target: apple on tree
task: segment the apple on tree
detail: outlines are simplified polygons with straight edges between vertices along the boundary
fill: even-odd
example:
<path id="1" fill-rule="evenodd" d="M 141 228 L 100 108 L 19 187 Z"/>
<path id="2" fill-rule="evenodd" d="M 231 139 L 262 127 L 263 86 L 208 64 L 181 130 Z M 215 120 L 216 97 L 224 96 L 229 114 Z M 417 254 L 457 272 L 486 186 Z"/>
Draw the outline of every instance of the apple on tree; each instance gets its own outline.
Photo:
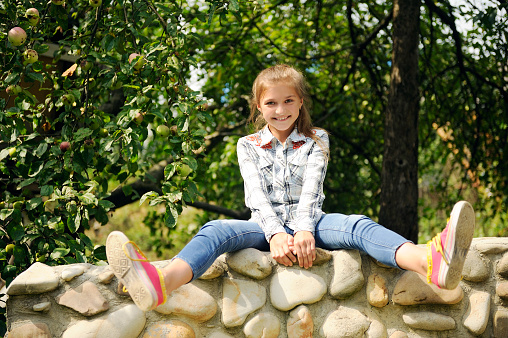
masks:
<path id="1" fill-rule="evenodd" d="M 35 50 L 31 49 L 29 49 L 24 52 L 24 56 L 25 62 L 31 64 L 35 63 L 38 59 L 38 54 Z"/>
<path id="2" fill-rule="evenodd" d="M 18 85 L 9 85 L 6 89 L 6 93 L 9 95 L 16 95 L 22 92 L 22 88 Z"/>
<path id="3" fill-rule="evenodd" d="M 20 27 L 13 27 L 8 33 L 8 39 L 10 43 L 14 46 L 18 46 L 22 45 L 26 41 L 27 37 L 25 30 Z"/>
<path id="4" fill-rule="evenodd" d="M 28 20 L 29 24 L 32 26 L 36 26 L 39 22 L 40 19 L 39 12 L 36 8 L 30 8 L 26 11 L 25 15 Z"/>
<path id="5" fill-rule="evenodd" d="M 156 134 L 161 137 L 168 137 L 170 132 L 170 128 L 165 125 L 158 125 L 156 129 Z"/>
<path id="6" fill-rule="evenodd" d="M 70 143 L 68 141 L 64 141 L 62 142 L 61 142 L 60 146 L 60 150 L 63 152 L 65 152 L 70 149 Z"/>
<path id="7" fill-rule="evenodd" d="M 141 124 L 144 118 L 144 114 L 140 112 L 137 112 L 134 118 L 134 120 L 137 124 Z"/>
<path id="8" fill-rule="evenodd" d="M 81 59 L 80 65 L 81 69 L 86 72 L 87 71 L 91 69 L 93 65 L 93 63 L 85 59 L 83 59 L 82 61 Z"/>
<path id="9" fill-rule="evenodd" d="M 62 100 L 63 103 L 67 105 L 71 105 L 75 102 L 75 98 L 73 94 L 68 93 L 68 94 L 63 95 Z"/>
<path id="10" fill-rule="evenodd" d="M 53 4 L 58 5 L 62 5 L 64 4 L 64 0 L 51 0 Z"/>
<path id="11" fill-rule="evenodd" d="M 143 56 L 137 53 L 131 53 L 129 56 L 129 62 L 131 65 L 133 61 L 136 60 L 136 61 L 133 67 L 134 69 L 139 70 L 143 67 L 146 62 Z"/>
<path id="12" fill-rule="evenodd" d="M 102 0 L 89 0 L 90 5 L 95 8 L 100 6 L 102 4 Z"/>

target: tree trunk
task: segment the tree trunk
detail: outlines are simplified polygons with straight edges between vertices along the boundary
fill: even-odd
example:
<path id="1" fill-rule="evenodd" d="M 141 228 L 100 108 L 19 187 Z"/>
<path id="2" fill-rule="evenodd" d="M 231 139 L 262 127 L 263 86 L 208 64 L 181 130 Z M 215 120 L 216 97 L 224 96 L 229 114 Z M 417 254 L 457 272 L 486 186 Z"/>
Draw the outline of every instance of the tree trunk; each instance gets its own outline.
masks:
<path id="1" fill-rule="evenodd" d="M 395 0 L 393 11 L 393 44 L 390 92 L 385 122 L 384 143 L 384 153 L 381 180 L 381 188 L 379 222 L 388 228 L 393 230 L 416 243 L 418 239 L 418 216 L 417 212 L 418 200 L 418 123 L 419 101 L 418 78 L 418 54 L 419 30 L 420 0 Z"/>

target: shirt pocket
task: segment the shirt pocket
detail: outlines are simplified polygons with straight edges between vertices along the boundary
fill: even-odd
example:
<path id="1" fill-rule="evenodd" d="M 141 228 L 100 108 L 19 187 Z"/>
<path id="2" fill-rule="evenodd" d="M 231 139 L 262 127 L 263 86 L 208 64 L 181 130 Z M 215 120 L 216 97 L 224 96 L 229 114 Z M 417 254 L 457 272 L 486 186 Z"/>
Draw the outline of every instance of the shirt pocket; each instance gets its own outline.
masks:
<path id="1" fill-rule="evenodd" d="M 263 157 L 259 157 L 259 169 L 261 173 L 261 177 L 263 181 L 262 183 L 266 188 L 267 193 L 270 194 L 273 192 L 273 177 L 274 163 Z"/>
<path id="2" fill-rule="evenodd" d="M 300 190 L 303 183 L 303 181 L 308 160 L 308 156 L 307 153 L 300 153 L 293 157 L 288 161 L 291 183 L 295 185 L 299 186 Z"/>

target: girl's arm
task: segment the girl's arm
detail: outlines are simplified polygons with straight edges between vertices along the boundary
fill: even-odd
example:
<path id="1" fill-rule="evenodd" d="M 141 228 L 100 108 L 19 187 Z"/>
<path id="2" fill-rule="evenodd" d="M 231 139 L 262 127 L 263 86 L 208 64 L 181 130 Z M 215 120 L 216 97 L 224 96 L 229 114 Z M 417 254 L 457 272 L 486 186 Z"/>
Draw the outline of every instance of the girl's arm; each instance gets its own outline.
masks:
<path id="1" fill-rule="evenodd" d="M 329 138 L 325 131 L 318 130 L 317 132 L 323 143 L 320 145 L 315 143 L 308 157 L 302 184 L 302 190 L 297 209 L 297 216 L 294 220 L 293 229 L 295 230 L 295 234 L 300 231 L 308 231 L 314 234 L 315 227 L 317 223 L 322 215 L 321 207 L 324 200 L 323 185 L 326 173 L 328 161 L 328 156 Z"/>
<path id="2" fill-rule="evenodd" d="M 237 142 L 237 153 L 240 170 L 244 181 L 245 195 L 245 201 L 248 208 L 258 216 L 259 225 L 263 230 L 268 243 L 274 234 L 281 233 L 286 233 L 284 227 L 283 223 L 274 210 L 270 201 L 266 190 L 266 186 L 263 182 L 262 173 L 258 161 L 259 158 L 252 146 L 243 138 Z"/>

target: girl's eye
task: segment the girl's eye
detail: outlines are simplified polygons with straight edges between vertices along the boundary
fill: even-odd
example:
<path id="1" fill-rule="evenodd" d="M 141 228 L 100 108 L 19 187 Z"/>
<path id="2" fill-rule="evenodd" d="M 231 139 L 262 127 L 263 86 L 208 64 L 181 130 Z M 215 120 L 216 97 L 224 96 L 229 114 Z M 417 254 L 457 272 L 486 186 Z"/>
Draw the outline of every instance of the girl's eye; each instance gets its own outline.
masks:
<path id="1" fill-rule="evenodd" d="M 287 98 L 286 103 L 291 103 L 295 100 L 292 99 L 288 99 Z"/>
<path id="2" fill-rule="evenodd" d="M 266 105 L 272 105 L 275 103 L 273 102 L 267 102 Z"/>

